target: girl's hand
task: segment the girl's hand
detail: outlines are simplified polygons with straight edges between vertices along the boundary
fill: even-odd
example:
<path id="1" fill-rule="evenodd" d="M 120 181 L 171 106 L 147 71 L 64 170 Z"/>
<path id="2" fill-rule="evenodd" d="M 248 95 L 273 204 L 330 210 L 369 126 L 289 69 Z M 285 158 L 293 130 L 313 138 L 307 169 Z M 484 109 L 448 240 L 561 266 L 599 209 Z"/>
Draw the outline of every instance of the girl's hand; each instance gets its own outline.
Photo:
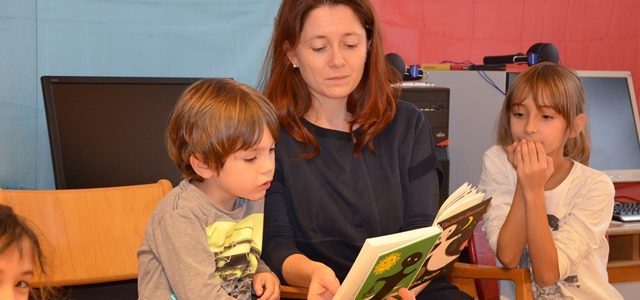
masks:
<path id="1" fill-rule="evenodd" d="M 552 158 L 547 156 L 541 143 L 527 140 L 524 140 L 519 142 L 515 148 L 514 154 L 515 160 L 515 164 L 519 182 L 525 194 L 530 191 L 543 191 L 545 184 L 554 171 Z"/>
<path id="2" fill-rule="evenodd" d="M 280 299 L 280 286 L 278 278 L 273 273 L 267 272 L 257 273 L 253 276 L 253 287 L 259 300 L 276 300 Z"/>
<path id="3" fill-rule="evenodd" d="M 335 274 L 327 265 L 323 265 L 314 270 L 311 277 L 311 281 L 309 287 L 307 299 L 324 299 L 331 300 L 335 294 L 340 286 L 340 283 Z"/>
<path id="4" fill-rule="evenodd" d="M 518 143 L 519 142 L 513 142 L 512 144 L 507 146 L 508 147 L 504 147 L 504 151 L 506 152 L 509 163 L 510 162 L 514 169 L 518 169 L 517 168 L 515 160 L 515 150 Z"/>

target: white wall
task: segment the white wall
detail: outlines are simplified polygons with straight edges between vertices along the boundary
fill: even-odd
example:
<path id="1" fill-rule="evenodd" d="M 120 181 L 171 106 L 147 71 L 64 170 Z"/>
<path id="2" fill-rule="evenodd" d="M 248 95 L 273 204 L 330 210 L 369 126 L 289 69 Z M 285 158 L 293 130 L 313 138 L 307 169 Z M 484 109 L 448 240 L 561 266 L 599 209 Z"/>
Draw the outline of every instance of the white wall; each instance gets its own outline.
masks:
<path id="1" fill-rule="evenodd" d="M 485 75 L 504 91 L 506 76 L 506 72 L 490 71 L 480 73 L 480 71 L 429 71 L 426 80 L 440 87 L 450 87 L 449 137 L 450 177 L 449 188 L 451 193 L 465 182 L 469 182 L 477 186 L 480 177 L 483 152 L 495 144 L 495 123 L 503 101 L 504 95 L 486 81 L 482 75 Z"/>

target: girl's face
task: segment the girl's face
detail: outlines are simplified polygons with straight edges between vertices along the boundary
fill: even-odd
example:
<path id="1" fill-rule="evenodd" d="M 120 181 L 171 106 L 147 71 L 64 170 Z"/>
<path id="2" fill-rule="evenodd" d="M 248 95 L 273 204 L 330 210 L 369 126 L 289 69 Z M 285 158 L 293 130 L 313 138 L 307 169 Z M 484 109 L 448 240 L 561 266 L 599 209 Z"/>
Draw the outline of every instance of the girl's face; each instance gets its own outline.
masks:
<path id="1" fill-rule="evenodd" d="M 303 26 L 298 45 L 288 53 L 289 58 L 293 64 L 298 66 L 302 77 L 309 87 L 313 100 L 346 100 L 348 96 L 358 85 L 362 77 L 366 60 L 368 44 L 365 29 L 356 15 L 350 8 L 344 5 L 329 6 L 323 5 L 310 12 Z"/>
<path id="2" fill-rule="evenodd" d="M 543 103 L 541 107 L 536 107 L 534 100 L 529 96 L 521 103 L 513 105 L 510 120 L 511 135 L 514 141 L 527 140 L 537 141 L 541 142 L 544 147 L 546 154 L 558 162 L 563 156 L 563 149 L 568 137 L 567 124 L 566 120 L 557 112 L 551 107 Z"/>
<path id="3" fill-rule="evenodd" d="M 0 299 L 20 300 L 24 300 L 28 299 L 33 272 L 33 251 L 29 242 L 22 242 L 22 254 L 15 243 L 4 252 L 0 254 Z"/>

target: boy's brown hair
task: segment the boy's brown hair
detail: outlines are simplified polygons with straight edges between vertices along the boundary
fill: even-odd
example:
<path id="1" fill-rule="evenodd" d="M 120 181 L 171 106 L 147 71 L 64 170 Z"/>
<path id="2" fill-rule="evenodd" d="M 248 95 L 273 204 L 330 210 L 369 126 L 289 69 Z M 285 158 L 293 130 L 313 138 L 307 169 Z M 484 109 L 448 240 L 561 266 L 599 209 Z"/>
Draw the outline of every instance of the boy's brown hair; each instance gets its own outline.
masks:
<path id="1" fill-rule="evenodd" d="M 218 173 L 222 169 L 228 157 L 235 152 L 249 149 L 260 142 L 264 133 L 265 125 L 275 141 L 278 137 L 278 120 L 274 109 L 270 102 L 256 90 L 244 84 L 228 79 L 203 79 L 193 84 L 184 91 L 170 116 L 167 131 L 167 146 L 169 155 L 185 178 L 200 181 L 204 180 L 194 170 L 189 162 L 192 155 Z"/>

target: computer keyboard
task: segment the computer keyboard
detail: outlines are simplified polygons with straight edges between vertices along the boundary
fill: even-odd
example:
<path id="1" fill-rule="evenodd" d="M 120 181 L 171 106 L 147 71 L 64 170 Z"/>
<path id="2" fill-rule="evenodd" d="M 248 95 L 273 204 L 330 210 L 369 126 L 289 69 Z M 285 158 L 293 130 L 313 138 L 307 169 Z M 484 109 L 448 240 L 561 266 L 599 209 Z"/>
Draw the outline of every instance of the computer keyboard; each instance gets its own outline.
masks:
<path id="1" fill-rule="evenodd" d="M 615 202 L 614 206 L 613 215 L 612 219 L 625 222 L 640 221 L 640 202 L 624 203 L 619 202 Z"/>

